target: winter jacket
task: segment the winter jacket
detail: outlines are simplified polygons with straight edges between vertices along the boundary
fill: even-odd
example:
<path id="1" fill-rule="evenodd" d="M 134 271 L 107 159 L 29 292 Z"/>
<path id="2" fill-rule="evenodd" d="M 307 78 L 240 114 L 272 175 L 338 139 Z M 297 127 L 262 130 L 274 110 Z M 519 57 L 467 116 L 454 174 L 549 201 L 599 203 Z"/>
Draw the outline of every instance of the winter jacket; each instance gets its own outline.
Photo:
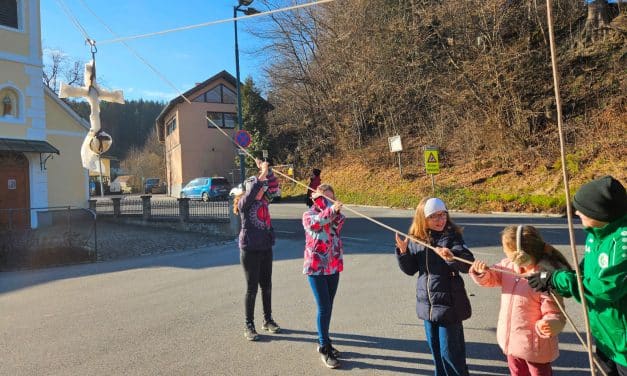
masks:
<path id="1" fill-rule="evenodd" d="M 267 182 L 259 181 L 256 176 L 252 178 L 253 182 L 250 188 L 246 190 L 238 202 L 238 206 L 241 222 L 241 230 L 239 236 L 239 248 L 245 251 L 259 251 L 271 249 L 275 241 L 275 235 L 272 227 L 268 205 L 268 201 L 265 195 L 260 200 L 256 200 L 255 198 L 264 185 L 272 186 L 276 185 L 276 178 L 271 172 L 267 176 Z"/>
<path id="2" fill-rule="evenodd" d="M 456 260 L 447 262 L 432 250 L 414 242 L 409 241 L 408 250 L 405 254 L 401 254 L 397 247 L 396 254 L 400 268 L 405 274 L 412 275 L 418 272 L 416 297 L 417 301 L 416 308 L 417 315 L 420 319 L 432 321 L 441 324 L 459 323 L 471 316 L 471 306 L 465 288 L 464 282 L 459 273 L 468 273 L 470 265 Z M 430 244 L 435 247 L 445 247 L 450 249 L 456 257 L 462 258 L 474 262 L 474 257 L 464 243 L 462 236 L 454 231 L 448 223 L 446 228 L 441 232 L 431 231 L 432 242 Z"/>
<path id="3" fill-rule="evenodd" d="M 302 220 L 305 233 L 305 239 L 304 262 L 303 273 L 309 275 L 329 275 L 341 272 L 343 269 L 343 251 L 342 242 L 340 238 L 340 232 L 345 219 L 344 215 L 340 213 L 336 213 L 332 205 L 323 197 L 319 197 L 314 200 L 314 203 L 309 210 L 304 213 Z"/>
<path id="4" fill-rule="evenodd" d="M 597 348 L 615 362 L 627 367 L 627 226 L 627 214 L 601 228 L 586 228 L 587 234 L 584 252 L 584 256 L 579 265 L 581 273 L 592 335 L 595 337 Z M 573 296 L 577 301 L 581 301 L 579 294 L 575 272 L 563 270 L 559 270 L 554 272 L 551 278 L 551 284 L 556 292 L 565 297 Z"/>
<path id="5" fill-rule="evenodd" d="M 471 272 L 470 276 L 477 284 L 487 287 L 501 287 L 501 303 L 498 322 L 497 333 L 498 344 L 505 354 L 524 359 L 531 362 L 544 363 L 550 363 L 559 356 L 557 335 L 551 337 L 543 335 L 539 330 L 538 321 L 545 320 L 553 322 L 560 333 L 565 324 L 565 317 L 549 294 L 536 292 L 529 286 L 526 279 L 505 273 L 501 273 L 493 269 L 504 269 L 519 274 L 523 274 L 519 267 L 506 258 L 481 275 Z M 534 272 L 539 271 L 539 266 L 535 267 L 525 272 Z M 560 305 L 563 306 L 563 300 L 558 296 Z"/>

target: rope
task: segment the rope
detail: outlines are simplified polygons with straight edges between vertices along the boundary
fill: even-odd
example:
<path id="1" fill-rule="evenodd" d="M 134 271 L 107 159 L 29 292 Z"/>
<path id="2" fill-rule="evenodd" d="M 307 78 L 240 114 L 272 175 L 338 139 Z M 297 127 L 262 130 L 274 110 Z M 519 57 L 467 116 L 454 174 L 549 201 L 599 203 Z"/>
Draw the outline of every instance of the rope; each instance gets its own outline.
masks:
<path id="1" fill-rule="evenodd" d="M 70 20 L 83 36 L 85 40 L 86 41 L 92 40 L 91 39 L 86 30 L 80 23 L 77 18 L 73 15 L 69 9 L 62 0 L 57 0 L 57 2 L 62 9 L 66 14 Z"/>
<path id="2" fill-rule="evenodd" d="M 271 14 L 303 8 L 326 3 L 334 1 L 335 0 L 320 0 L 309 3 L 303 4 L 257 13 L 255 14 L 240 16 L 242 17 L 224 19 L 220 20 L 212 21 L 165 30 L 137 35 L 133 36 L 121 37 L 100 42 L 100 44 L 107 44 L 116 43 L 129 40 L 145 38 L 160 35 L 194 29 L 212 25 L 237 21 L 250 18 L 259 17 Z"/>
<path id="3" fill-rule="evenodd" d="M 586 302 L 582 280 L 575 244 L 574 229 L 572 221 L 568 176 L 566 168 L 566 162 L 563 131 L 562 124 L 562 116 L 561 101 L 559 85 L 559 74 L 557 64 L 556 50 L 554 36 L 552 9 L 552 0 L 546 0 L 547 8 L 547 21 L 549 32 L 550 52 L 557 112 L 558 129 L 559 133 L 561 159 L 565 194 L 569 235 L 573 260 L 574 260 L 577 283 L 579 289 L 586 330 L 587 346 L 590 367 L 592 376 L 594 376 L 595 372 L 593 362 L 592 341 Z"/>
<path id="4" fill-rule="evenodd" d="M 146 65 L 160 78 L 167 84 L 172 88 L 182 97 L 182 92 L 170 81 L 144 58 L 134 49 L 124 41 L 120 41 L 124 46 L 142 62 Z M 86 9 L 109 31 L 112 35 L 117 36 L 118 34 L 113 31 L 87 4 L 84 0 L 81 0 L 81 2 Z M 95 48 L 95 41 L 94 46 Z"/>
<path id="5" fill-rule="evenodd" d="M 575 334 L 579 339 L 582 345 L 587 349 L 588 347 L 586 343 L 581 336 L 573 321 L 567 313 L 566 314 L 565 308 L 562 307 L 554 293 L 550 291 L 550 294 L 554 301 L 565 317 L 573 329 Z M 601 373 L 605 376 L 607 376 L 607 374 L 596 358 L 596 357 L 592 356 L 592 360 L 597 366 Z"/>
<path id="6" fill-rule="evenodd" d="M 561 103 L 559 91 L 559 77 L 557 71 L 551 5 L 551 0 L 547 0 L 547 14 L 549 30 L 552 63 L 558 120 L 558 125 L 560 140 L 560 147 L 566 195 L 569 234 L 577 276 L 579 291 L 583 291 L 580 272 L 576 253 L 570 203 L 570 199 L 565 159 L 564 144 L 562 128 L 562 122 Z M 185 30 L 221 23 L 235 21 L 234 19 L 216 21 L 136 36 L 106 40 L 100 44 L 121 42 L 139 59 L 164 81 L 178 92 L 187 103 L 192 102 L 182 94 L 171 82 L 125 42 L 126 40 L 143 38 L 156 35 Z M 403 236 L 425 247 L 435 251 L 435 247 L 359 212 L 347 206 L 343 206 L 349 211 L 390 231 Z M 593 363 L 597 365 L 603 374 L 606 375 L 602 368 L 592 354 L 590 332 L 585 299 L 581 299 L 585 318 L 587 338 L 587 347 L 591 369 L 591 375 L 595 374 Z M 57 1 L 70 19 L 85 38 L 86 42 L 92 46 L 92 58 L 96 52 L 95 41 L 89 37 L 86 31 L 61 0 Z M 243 19 L 311 6 L 329 2 L 334 0 L 322 0 L 314 2 L 246 16 L 239 17 L 238 19 Z M 205 116 L 210 123 L 249 157 L 253 160 L 257 160 L 251 153 L 237 143 L 209 117 Z M 557 300 L 556 296 L 551 292 L 551 296 L 574 330 L 582 345 L 586 346 L 571 318 Z M 314 190 L 289 176 L 278 171 L 273 171 L 283 177 L 313 192 Z M 117 36 L 97 15 L 85 2 L 81 0 L 83 4 L 107 29 L 110 33 Z M 523 277 L 519 274 L 502 268 L 492 268 L 498 272 Z M 473 264 L 469 261 L 458 257 L 452 258 L 456 260 L 468 264 Z M 324 197 L 334 203 L 339 202 L 328 197 Z M 95 67 L 93 76 L 95 76 Z"/>

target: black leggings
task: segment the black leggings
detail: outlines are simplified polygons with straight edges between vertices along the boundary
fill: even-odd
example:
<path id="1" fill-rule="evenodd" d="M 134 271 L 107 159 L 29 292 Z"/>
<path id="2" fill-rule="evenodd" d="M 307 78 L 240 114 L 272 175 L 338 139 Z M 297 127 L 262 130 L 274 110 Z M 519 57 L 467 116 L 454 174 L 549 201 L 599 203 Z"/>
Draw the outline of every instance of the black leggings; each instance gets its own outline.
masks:
<path id="1" fill-rule="evenodd" d="M 604 369 L 604 372 L 609 376 L 627 376 L 627 367 L 616 363 L 613 361 L 601 351 L 597 347 L 596 351 L 597 359 Z"/>
<path id="2" fill-rule="evenodd" d="M 261 251 L 248 251 L 240 250 L 240 262 L 243 267 L 247 285 L 245 297 L 245 314 L 247 323 L 254 323 L 254 314 L 255 302 L 258 289 L 258 285 L 261 289 L 262 301 L 265 321 L 272 319 L 271 300 L 271 288 L 272 266 L 273 254 L 272 249 Z"/>

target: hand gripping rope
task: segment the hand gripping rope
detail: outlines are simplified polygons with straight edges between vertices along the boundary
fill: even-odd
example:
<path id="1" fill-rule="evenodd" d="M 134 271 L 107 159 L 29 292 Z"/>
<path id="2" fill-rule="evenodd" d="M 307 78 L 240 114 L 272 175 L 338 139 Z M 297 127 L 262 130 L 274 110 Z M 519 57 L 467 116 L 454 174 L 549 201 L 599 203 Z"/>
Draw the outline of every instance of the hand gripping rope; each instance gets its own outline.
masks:
<path id="1" fill-rule="evenodd" d="M 566 167 L 562 121 L 562 115 L 559 85 L 559 77 L 556 59 L 552 12 L 552 0 L 546 0 L 547 6 L 547 21 L 549 32 L 551 59 L 557 112 L 558 128 L 566 204 L 569 234 L 572 255 L 574 262 L 578 285 L 580 293 L 584 290 L 575 245 L 574 231 L 570 201 L 570 192 Z M 122 42 L 132 53 L 178 93 L 186 102 L 191 103 L 176 87 L 135 51 L 123 41 L 128 40 L 142 38 L 199 27 L 203 27 L 212 24 L 233 21 L 228 19 L 183 27 L 179 28 L 129 37 L 120 37 L 100 43 L 107 43 Z M 556 302 L 575 331 L 578 337 L 588 352 L 591 375 L 595 376 L 595 369 L 593 363 L 597 365 L 601 371 L 605 375 L 604 371 L 593 356 L 586 300 L 582 299 L 582 308 L 585 321 L 587 340 L 587 346 L 579 335 L 572 321 L 561 306 Z M 402 235 L 415 242 L 435 251 L 434 247 L 365 215 L 349 207 L 344 207 L 349 211 L 380 226 L 397 234 Z M 265 12 L 240 18 L 240 19 L 261 16 L 276 12 L 289 10 L 307 6 L 316 5 L 333 1 L 334 0 L 320 0 L 305 4 Z M 83 35 L 87 41 L 91 40 L 84 29 L 61 0 L 57 0 L 70 19 Z M 236 144 L 238 148 L 251 158 L 255 159 L 249 152 L 240 146 L 225 132 L 210 119 L 206 117 L 223 135 Z M 309 187 L 278 171 L 274 172 L 293 182 L 311 190 Z M 457 257 L 452 257 L 458 261 L 471 264 L 471 262 Z M 500 272 L 517 275 L 509 271 L 494 268 Z M 334 203 L 338 202 L 324 196 Z M 113 35 L 117 35 L 107 27 Z M 96 14 L 88 8 L 92 14 Z M 555 295 L 551 294 L 555 301 Z M 85 6 L 85 2 L 81 0 Z M 96 52 L 92 49 L 92 53 Z"/>

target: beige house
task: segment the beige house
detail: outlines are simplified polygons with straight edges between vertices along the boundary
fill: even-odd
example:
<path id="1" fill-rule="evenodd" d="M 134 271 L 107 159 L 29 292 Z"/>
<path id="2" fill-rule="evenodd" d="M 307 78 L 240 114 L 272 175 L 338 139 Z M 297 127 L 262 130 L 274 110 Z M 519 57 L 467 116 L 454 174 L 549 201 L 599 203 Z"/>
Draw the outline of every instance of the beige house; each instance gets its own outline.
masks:
<path id="1" fill-rule="evenodd" d="M 38 226 L 38 209 L 61 206 L 86 207 L 88 196 L 88 171 L 82 168 L 80 156 L 81 143 L 90 125 L 82 119 L 51 90 L 43 84 L 39 0 L 9 0 L 0 2 L 0 122 L 0 226 L 8 221 L 8 209 L 31 208 L 12 218 L 12 223 L 34 228 Z"/>
<path id="2" fill-rule="evenodd" d="M 182 187 L 195 177 L 224 176 L 233 184 L 233 173 L 235 169 L 236 148 L 231 140 L 237 129 L 237 110 L 236 79 L 226 71 L 222 71 L 169 102 L 156 120 L 160 143 L 164 143 L 165 150 L 166 177 L 169 195 L 178 197 Z M 230 139 L 220 132 L 208 120 L 208 116 L 229 135 Z M 184 101 L 183 96 L 192 102 Z"/>

